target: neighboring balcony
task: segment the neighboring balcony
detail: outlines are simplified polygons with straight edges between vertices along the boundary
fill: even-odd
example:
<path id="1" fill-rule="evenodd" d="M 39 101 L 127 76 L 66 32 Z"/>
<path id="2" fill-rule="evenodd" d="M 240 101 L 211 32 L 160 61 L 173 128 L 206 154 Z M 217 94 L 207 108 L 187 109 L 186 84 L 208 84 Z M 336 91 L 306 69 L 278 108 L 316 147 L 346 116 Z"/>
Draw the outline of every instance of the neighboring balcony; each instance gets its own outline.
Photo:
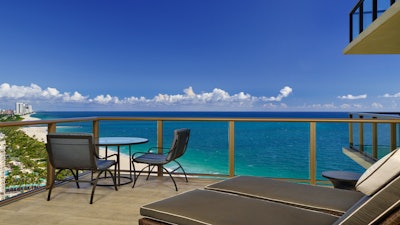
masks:
<path id="1" fill-rule="evenodd" d="M 360 0 L 350 13 L 350 44 L 343 50 L 344 54 L 400 54 L 400 2 L 395 0 Z"/>

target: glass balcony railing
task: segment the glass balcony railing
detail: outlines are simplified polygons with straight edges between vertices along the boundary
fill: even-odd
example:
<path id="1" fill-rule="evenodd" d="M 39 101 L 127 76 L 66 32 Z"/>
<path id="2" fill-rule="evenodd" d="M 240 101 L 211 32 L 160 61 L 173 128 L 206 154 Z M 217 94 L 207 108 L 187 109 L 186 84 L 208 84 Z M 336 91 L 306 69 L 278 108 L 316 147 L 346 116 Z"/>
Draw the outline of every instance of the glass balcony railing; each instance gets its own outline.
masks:
<path id="1" fill-rule="evenodd" d="M 345 170 L 364 169 L 343 154 L 342 149 L 347 148 L 376 160 L 394 149 L 398 147 L 400 117 L 396 116 L 361 114 L 351 113 L 349 118 L 169 118 L 147 117 L 87 117 L 50 120 L 10 122 L 0 122 L 0 131 L 5 134 L 0 139 L 0 150 L 3 154 L 0 167 L 9 172 L 1 174 L 0 179 L 1 186 L 0 194 L 5 196 L 11 193 L 22 193 L 46 188 L 51 181 L 49 175 L 53 170 L 47 162 L 44 143 L 34 142 L 30 139 L 26 139 L 17 133 L 20 127 L 45 126 L 48 132 L 68 132 L 71 127 L 79 128 L 79 131 L 93 133 L 94 137 L 113 136 L 119 133 L 110 133 L 110 127 L 114 127 L 119 130 L 124 129 L 131 131 L 133 136 L 143 135 L 150 140 L 148 144 L 154 146 L 163 146 L 163 140 L 167 141 L 171 139 L 171 131 L 178 125 L 184 127 L 190 127 L 192 131 L 187 157 L 182 159 L 182 163 L 189 166 L 185 169 L 189 175 L 197 177 L 229 177 L 237 175 L 246 175 L 265 176 L 286 179 L 291 179 L 312 184 L 317 184 L 324 181 L 320 175 L 322 171 L 333 169 L 337 166 L 336 161 L 342 163 L 340 168 Z M 124 172 L 129 172 L 128 168 L 120 168 Z M 209 136 L 213 136 L 213 141 L 207 141 Z M 138 145 L 134 150 L 140 150 Z M 31 171 L 25 174 L 23 170 Z M 143 148 L 149 148 L 146 144 Z"/>
<path id="2" fill-rule="evenodd" d="M 360 0 L 356 5 L 350 12 L 350 42 L 352 41 L 370 25 L 374 21 L 380 16 L 392 5 L 397 1 L 395 0 Z"/>

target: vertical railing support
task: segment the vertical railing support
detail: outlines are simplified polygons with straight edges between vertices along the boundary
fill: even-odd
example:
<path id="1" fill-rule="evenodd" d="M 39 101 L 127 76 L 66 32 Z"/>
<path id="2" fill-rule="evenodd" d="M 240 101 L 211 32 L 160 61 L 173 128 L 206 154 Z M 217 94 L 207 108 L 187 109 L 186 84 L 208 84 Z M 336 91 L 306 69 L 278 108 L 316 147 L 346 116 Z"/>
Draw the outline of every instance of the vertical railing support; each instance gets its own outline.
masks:
<path id="1" fill-rule="evenodd" d="M 362 31 L 363 33 L 364 28 L 363 21 L 364 23 L 363 19 L 364 13 L 364 3 L 363 1 L 360 5 L 359 10 L 359 35 Z"/>
<path id="2" fill-rule="evenodd" d="M 377 19 L 378 15 L 378 0 L 373 0 L 372 3 L 372 21 L 375 21 Z"/>
<path id="3" fill-rule="evenodd" d="M 396 137 L 397 134 L 396 129 L 396 123 L 390 123 L 390 150 L 392 151 L 396 149 L 397 148 Z"/>
<path id="4" fill-rule="evenodd" d="M 46 184 L 46 188 L 50 188 L 50 186 L 53 182 L 54 180 L 55 170 L 50 163 L 49 158 L 47 158 L 47 175 Z M 48 126 L 48 133 L 52 133 L 56 132 L 56 124 L 54 123 L 49 123 Z"/>
<path id="5" fill-rule="evenodd" d="M 99 128 L 100 130 L 99 122 L 100 124 L 99 120 L 93 120 L 92 123 L 92 130 L 93 136 L 95 140 L 98 140 L 100 136 L 100 132 Z"/>
<path id="6" fill-rule="evenodd" d="M 365 123 L 361 122 L 359 124 L 359 150 L 362 154 L 364 151 L 364 124 Z M 360 119 L 364 118 L 362 117 L 364 116 L 359 116 Z"/>
<path id="7" fill-rule="evenodd" d="M 161 120 L 157 120 L 157 139 L 158 153 L 162 153 L 163 141 L 163 121 Z M 163 168 L 162 166 L 158 166 L 157 176 L 163 176 Z"/>
<path id="8" fill-rule="evenodd" d="M 92 123 L 92 131 L 93 137 L 96 143 L 100 142 L 99 141 L 100 136 L 99 123 L 100 123 L 99 120 L 93 120 Z M 98 155 L 99 153 L 99 148 L 96 144 L 96 151 Z"/>
<path id="9" fill-rule="evenodd" d="M 235 165 L 234 158 L 235 154 L 234 145 L 235 141 L 234 143 L 235 136 L 234 133 L 234 121 L 229 121 L 229 141 L 229 176 L 232 177 L 235 175 Z"/>
<path id="10" fill-rule="evenodd" d="M 315 185 L 316 183 L 316 122 L 310 122 L 310 159 L 309 166 L 310 166 L 309 170 L 310 172 L 310 184 Z"/>
<path id="11" fill-rule="evenodd" d="M 378 134 L 377 123 L 372 123 L 372 157 L 377 158 L 378 146 Z M 377 119 L 377 117 L 372 117 L 372 119 Z"/>
<path id="12" fill-rule="evenodd" d="M 353 149 L 354 145 L 354 138 L 353 131 L 354 133 L 353 128 L 353 123 L 350 122 L 349 125 L 349 148 L 352 149 Z M 352 120 L 353 116 L 351 113 L 349 116 L 350 120 L 351 118 Z"/>

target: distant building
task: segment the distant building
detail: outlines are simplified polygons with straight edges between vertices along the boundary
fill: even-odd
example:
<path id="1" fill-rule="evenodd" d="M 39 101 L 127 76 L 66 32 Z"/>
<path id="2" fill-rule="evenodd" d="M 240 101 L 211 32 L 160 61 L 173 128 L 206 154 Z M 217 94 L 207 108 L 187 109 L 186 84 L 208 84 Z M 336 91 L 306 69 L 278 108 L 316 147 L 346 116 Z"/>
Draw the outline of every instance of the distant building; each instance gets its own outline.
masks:
<path id="1" fill-rule="evenodd" d="M 33 113 L 32 106 L 28 104 L 17 102 L 16 105 L 15 114 L 18 115 L 24 115 L 28 114 Z"/>
<path id="2" fill-rule="evenodd" d="M 14 110 L 10 109 L 6 110 L 2 109 L 1 111 L 0 109 L 0 114 L 3 115 L 14 115 Z"/>
<path id="3" fill-rule="evenodd" d="M 4 136 L 1 132 L 0 135 L 0 200 L 4 200 L 6 195 L 5 196 L 6 190 L 6 186 L 5 179 L 6 181 L 5 174 L 5 166 L 6 160 L 5 145 L 5 141 L 3 140 Z"/>

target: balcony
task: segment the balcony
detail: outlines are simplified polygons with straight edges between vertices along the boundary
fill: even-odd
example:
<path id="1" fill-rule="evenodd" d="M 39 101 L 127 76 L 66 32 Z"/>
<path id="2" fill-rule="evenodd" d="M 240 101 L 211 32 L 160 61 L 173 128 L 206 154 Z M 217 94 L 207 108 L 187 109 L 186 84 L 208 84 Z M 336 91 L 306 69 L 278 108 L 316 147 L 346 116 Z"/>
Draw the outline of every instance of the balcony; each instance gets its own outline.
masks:
<path id="1" fill-rule="evenodd" d="M 216 122 L 226 125 L 226 134 L 220 138 L 227 138 L 226 160 L 228 165 L 225 172 L 217 174 L 205 173 L 190 173 L 189 183 L 184 182 L 184 178 L 177 178 L 179 189 L 177 193 L 169 177 L 155 174 L 146 182 L 143 176 L 133 190 L 130 184 L 120 186 L 117 192 L 110 187 L 97 187 L 93 206 L 88 203 L 91 188 L 89 184 L 82 183 L 81 189 L 76 189 L 74 183 L 60 184 L 54 189 L 51 201 L 46 201 L 47 193 L 46 186 L 0 202 L 0 219 L 8 224 L 70 224 L 74 223 L 93 224 L 135 224 L 140 217 L 139 210 L 141 205 L 181 193 L 190 190 L 203 187 L 218 180 L 237 175 L 235 164 L 239 164 L 235 157 L 240 153 L 241 146 L 237 140 L 240 133 L 240 123 L 265 123 L 270 124 L 293 123 L 305 125 L 308 129 L 307 133 L 308 151 L 308 166 L 302 169 L 308 173 L 307 177 L 296 179 L 285 177 L 275 177 L 275 178 L 307 183 L 314 185 L 331 185 L 327 180 L 322 180 L 319 175 L 317 151 L 323 143 L 317 140 L 323 133 L 317 127 L 333 123 L 348 126 L 342 131 L 348 133 L 348 146 L 343 146 L 343 152 L 351 158 L 366 167 L 391 150 L 397 148 L 398 124 L 400 120 L 399 116 L 394 116 L 375 114 L 359 114 L 351 113 L 348 118 L 337 119 L 289 118 L 170 118 L 96 117 L 14 122 L 6 122 L 0 123 L 0 127 L 31 126 L 46 125 L 49 132 L 55 132 L 57 127 L 70 123 L 82 122 L 91 124 L 91 131 L 96 138 L 100 136 L 100 124 L 117 122 L 118 124 L 134 122 L 152 121 L 156 126 L 155 132 L 158 145 L 162 145 L 166 124 L 172 121 L 181 123 L 190 122 L 203 123 Z M 388 134 L 389 142 L 380 142 L 377 137 L 381 134 Z M 52 168 L 48 167 L 46 171 L 51 172 Z M 129 172 L 126 167 L 122 172 Z M 344 154 L 339 151 L 335 154 Z"/>
<path id="2" fill-rule="evenodd" d="M 400 28 L 400 2 L 393 0 L 360 0 L 350 13 L 350 44 L 343 50 L 344 54 L 399 54 L 400 52 Z"/>

